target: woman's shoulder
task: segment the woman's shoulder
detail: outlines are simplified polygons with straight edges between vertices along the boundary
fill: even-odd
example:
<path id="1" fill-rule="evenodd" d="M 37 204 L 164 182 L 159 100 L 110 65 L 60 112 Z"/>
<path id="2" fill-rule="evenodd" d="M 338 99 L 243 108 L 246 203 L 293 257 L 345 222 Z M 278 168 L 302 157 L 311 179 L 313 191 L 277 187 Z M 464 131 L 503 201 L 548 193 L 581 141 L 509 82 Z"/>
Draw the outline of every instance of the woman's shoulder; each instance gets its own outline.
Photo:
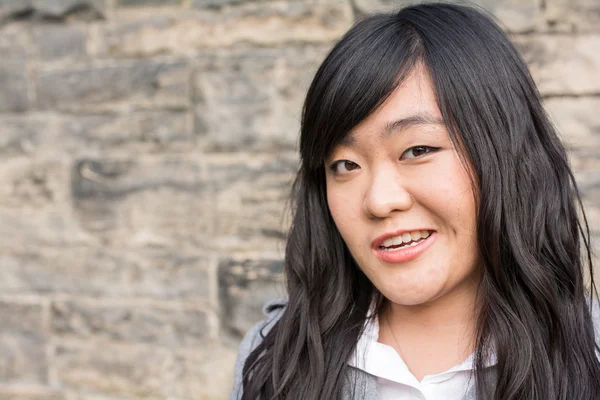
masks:
<path id="1" fill-rule="evenodd" d="M 594 328 L 595 334 L 596 342 L 600 347 L 600 301 L 592 296 L 591 301 L 591 316 Z"/>
<path id="2" fill-rule="evenodd" d="M 233 389 L 229 400 L 240 399 L 242 394 L 242 374 L 245 361 L 249 355 L 262 341 L 270 330 L 282 316 L 287 304 L 287 298 L 279 298 L 266 302 L 262 309 L 265 318 L 261 321 L 257 323 L 248 330 L 240 344 L 235 367 Z"/>

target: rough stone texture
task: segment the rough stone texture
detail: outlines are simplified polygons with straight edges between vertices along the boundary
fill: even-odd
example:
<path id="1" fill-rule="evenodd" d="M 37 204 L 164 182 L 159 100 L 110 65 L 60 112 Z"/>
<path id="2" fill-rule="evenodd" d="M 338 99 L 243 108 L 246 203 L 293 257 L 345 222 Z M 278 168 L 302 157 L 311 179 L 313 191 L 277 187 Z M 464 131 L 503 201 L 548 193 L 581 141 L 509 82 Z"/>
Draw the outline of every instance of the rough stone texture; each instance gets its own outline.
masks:
<path id="1" fill-rule="evenodd" d="M 117 5 L 120 6 L 130 7 L 133 6 L 166 6 L 181 5 L 183 0 L 117 0 Z"/>
<path id="2" fill-rule="evenodd" d="M 523 56 L 529 67 L 541 93 L 546 96 L 569 95 L 597 95 L 600 91 L 600 80 L 597 73 L 600 69 L 600 52 L 596 50 L 600 47 L 600 34 L 583 34 L 577 37 L 569 35 L 541 35 L 521 37 L 516 40 Z"/>
<path id="3" fill-rule="evenodd" d="M 158 344 L 173 347 L 200 347 L 205 342 L 208 331 L 206 313 L 198 310 L 187 307 L 128 305 L 104 305 L 96 301 L 92 302 L 85 302 L 69 300 L 53 302 L 51 310 L 52 314 L 52 329 L 54 334 L 65 336 L 83 338 L 99 338 L 126 342 Z"/>
<path id="4" fill-rule="evenodd" d="M 24 303 L 12 301 L 0 300 L 0 318 L 3 322 L 0 326 L 0 333 L 14 333 L 41 338 L 44 330 L 43 319 L 43 308 L 40 304 L 32 303 Z"/>
<path id="5" fill-rule="evenodd" d="M 40 57 L 45 60 L 69 59 L 76 60 L 84 59 L 87 54 L 87 37 L 85 27 L 77 26 L 50 24 L 47 24 L 36 27 L 35 32 L 35 39 L 37 44 Z"/>
<path id="6" fill-rule="evenodd" d="M 148 245 L 161 247 L 179 245 L 201 246 L 211 234 L 209 189 L 202 175 L 202 165 L 196 161 L 174 158 L 168 159 L 127 160 L 109 160 L 105 161 L 86 159 L 78 160 L 73 167 L 71 181 L 74 210 L 83 228 L 102 239 L 104 243 L 139 246 Z"/>
<path id="7" fill-rule="evenodd" d="M 300 126 L 300 114 L 302 103 L 312 77 L 325 53 L 325 47 L 310 47 L 298 48 L 291 47 L 284 49 L 247 49 L 202 58 L 195 74 L 195 132 L 206 149 L 225 151 L 246 149 L 273 150 L 280 148 L 296 148 Z"/>
<path id="8" fill-rule="evenodd" d="M 0 390 L 0 400 L 66 400 L 65 394 L 57 390 L 53 389 L 27 388 L 13 388 L 9 389 Z"/>
<path id="9" fill-rule="evenodd" d="M 230 366 L 235 363 L 236 351 L 228 348 L 217 348 L 191 355 L 177 355 L 175 358 L 175 367 L 169 383 L 167 387 L 168 398 L 191 400 L 203 400 L 224 399 L 228 399 L 233 377 L 233 372 Z"/>
<path id="10" fill-rule="evenodd" d="M 47 376 L 48 362 L 45 352 L 45 342 L 37 335 L 15 331 L 15 333 L 0 333 L 0 380 L 3 384 L 22 385 L 43 385 L 48 383 Z"/>
<path id="11" fill-rule="evenodd" d="M 264 318 L 262 307 L 266 301 L 276 298 L 285 296 L 285 288 L 283 282 L 283 261 L 266 259 L 252 260 L 242 260 L 224 259 L 219 264 L 219 279 L 221 310 L 223 323 L 222 328 L 237 335 L 242 335 L 253 325 Z"/>
<path id="12" fill-rule="evenodd" d="M 36 156 L 46 156 L 52 154 L 58 157 L 67 154 L 76 153 L 83 157 L 94 157 L 115 156 L 128 157 L 133 153 L 157 153 L 167 151 L 183 152 L 194 145 L 193 121 L 188 113 L 180 111 L 158 110 L 150 111 L 102 112 L 64 116 L 50 113 L 0 115 L 0 153 L 3 157 Z"/>
<path id="13" fill-rule="evenodd" d="M 0 400 L 211 400 L 228 398 L 237 346 L 242 334 L 260 318 L 264 301 L 285 295 L 282 258 L 289 221 L 288 197 L 298 162 L 296 151 L 302 103 L 313 74 L 332 44 L 365 13 L 408 4 L 407 0 L 0 0 L 0 277 Z M 600 254 L 600 4 L 595 0 L 475 0 L 512 33 L 539 84 L 545 103 L 566 145 L 587 212 L 596 254 Z"/>
<path id="14" fill-rule="evenodd" d="M 600 31 L 600 3 L 596 0 L 545 0 L 545 18 L 547 22 L 552 30 L 558 30 L 570 32 L 576 31 L 577 32 Z"/>
<path id="15" fill-rule="evenodd" d="M 290 187 L 297 164 L 295 157 L 258 159 L 256 156 L 244 160 L 228 161 L 215 161 L 206 167 L 213 191 L 213 208 L 219 217 L 214 230 L 214 245 L 218 248 L 234 250 L 249 250 L 259 248 L 275 251 L 281 246 L 287 230 L 285 215 L 285 206 L 289 196 Z"/>
<path id="16" fill-rule="evenodd" d="M 45 18 L 56 19 L 60 19 L 81 11 L 88 11 L 87 20 L 91 15 L 95 18 L 101 18 L 106 8 L 108 0 L 2 0 L 0 3 L 0 19 L 16 16 L 33 15 Z"/>
<path id="17" fill-rule="evenodd" d="M 328 0 L 321 2 L 312 3 L 296 2 L 246 2 L 239 6 L 221 10 L 205 9 L 175 17 L 169 15 L 157 16 L 155 12 L 141 18 L 125 14 L 122 22 L 100 26 L 95 32 L 97 43 L 97 55 L 105 57 L 117 57 L 147 56 L 166 53 L 181 54 L 188 54 L 198 48 L 222 48 L 240 43 L 272 46 L 290 42 L 328 43 L 340 37 L 351 25 L 353 21 L 352 11 L 348 2 L 336 0 Z"/>
<path id="18" fill-rule="evenodd" d="M 125 346 L 121 345 L 105 346 L 101 349 L 95 346 L 61 344 L 55 349 L 54 356 L 57 378 L 61 386 L 71 389 L 76 389 L 114 396 L 123 396 L 127 398 L 148 398 L 152 399 L 165 398 L 165 379 L 168 372 L 174 368 L 173 356 L 167 351 L 155 347 Z"/>
<path id="19" fill-rule="evenodd" d="M 494 16 L 507 31 L 512 32 L 528 32 L 533 30 L 537 27 L 541 20 L 541 0 L 474 0 L 468 3 L 476 5 Z M 354 4 L 361 14 L 364 14 L 381 11 L 391 11 L 396 10 L 403 6 L 428 2 L 425 0 L 353 0 Z M 450 0 L 449 3 L 465 3 L 464 1 Z"/>
<path id="20" fill-rule="evenodd" d="M 134 61 L 76 67 L 42 72 L 38 80 L 39 92 L 38 102 L 42 108 L 57 108 L 78 109 L 86 105 L 98 106 L 106 103 L 115 104 L 125 103 L 129 105 L 173 107 L 180 108 L 186 107 L 188 100 L 188 69 L 185 62 L 175 61 Z"/>
<path id="21" fill-rule="evenodd" d="M 199 255 L 191 255 L 181 251 L 173 252 L 153 250 L 119 251 L 111 249 L 81 247 L 83 248 L 40 248 L 18 251 L 3 251 L 0 255 L 0 292 L 7 294 L 41 294 L 66 293 L 104 298 L 115 297 L 134 297 L 205 302 L 211 297 L 209 278 L 209 259 Z"/>
<path id="22" fill-rule="evenodd" d="M 596 149 L 600 148 L 600 112 L 600 98 L 550 98 L 545 101 L 544 105 L 554 123 L 555 123 L 566 147 L 579 149 Z"/>
<path id="23" fill-rule="evenodd" d="M 30 101 L 28 93 L 27 68 L 27 64 L 25 59 L 13 59 L 9 58 L 3 60 L 0 64 L 0 86 L 2 89 L 0 92 L 0 112 L 16 112 L 25 111 L 29 106 Z"/>
<path id="24" fill-rule="evenodd" d="M 159 348 L 147 346 L 133 346 L 115 345 L 102 349 L 66 343 L 57 346 L 54 357 L 57 365 L 57 376 L 61 386 L 74 393 L 68 397 L 74 400 L 145 399 L 211 400 L 227 398 L 232 378 L 231 366 L 235 360 L 235 351 L 231 349 L 219 348 L 197 352 L 175 353 Z"/>

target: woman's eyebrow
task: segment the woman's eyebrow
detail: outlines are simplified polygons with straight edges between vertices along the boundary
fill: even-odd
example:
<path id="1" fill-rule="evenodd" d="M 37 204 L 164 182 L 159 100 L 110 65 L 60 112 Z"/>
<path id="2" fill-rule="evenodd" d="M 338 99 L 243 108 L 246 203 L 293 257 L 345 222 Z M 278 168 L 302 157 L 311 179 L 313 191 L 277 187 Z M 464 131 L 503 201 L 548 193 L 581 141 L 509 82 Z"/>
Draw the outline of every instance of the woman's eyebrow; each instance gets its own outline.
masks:
<path id="1" fill-rule="evenodd" d="M 404 117 L 397 120 L 386 123 L 382 131 L 382 137 L 386 138 L 394 133 L 400 132 L 414 126 L 421 125 L 439 125 L 444 126 L 445 124 L 443 120 L 439 117 L 428 113 L 418 113 L 420 114 L 415 114 Z"/>
<path id="2" fill-rule="evenodd" d="M 383 128 L 381 134 L 382 138 L 386 138 L 397 132 L 398 133 L 411 127 L 419 125 L 436 125 L 445 126 L 444 122 L 440 117 L 427 113 L 420 113 L 411 115 L 392 121 L 386 123 Z M 343 138 L 340 142 L 341 145 L 351 147 L 356 143 L 355 132 L 351 132 Z"/>

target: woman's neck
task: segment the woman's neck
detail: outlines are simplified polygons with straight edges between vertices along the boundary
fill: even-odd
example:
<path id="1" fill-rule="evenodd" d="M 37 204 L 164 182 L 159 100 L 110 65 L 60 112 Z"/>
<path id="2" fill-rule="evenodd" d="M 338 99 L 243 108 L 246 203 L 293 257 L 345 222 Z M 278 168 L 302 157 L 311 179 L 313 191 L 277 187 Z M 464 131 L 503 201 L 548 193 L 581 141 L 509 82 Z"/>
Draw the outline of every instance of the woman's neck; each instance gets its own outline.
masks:
<path id="1" fill-rule="evenodd" d="M 394 348 L 399 354 L 415 377 L 420 381 L 424 376 L 443 372 L 465 360 L 474 351 L 476 327 L 476 291 L 457 293 L 449 293 L 442 297 L 426 304 L 406 306 L 387 302 L 379 316 L 379 324 L 380 330 L 379 341 Z"/>

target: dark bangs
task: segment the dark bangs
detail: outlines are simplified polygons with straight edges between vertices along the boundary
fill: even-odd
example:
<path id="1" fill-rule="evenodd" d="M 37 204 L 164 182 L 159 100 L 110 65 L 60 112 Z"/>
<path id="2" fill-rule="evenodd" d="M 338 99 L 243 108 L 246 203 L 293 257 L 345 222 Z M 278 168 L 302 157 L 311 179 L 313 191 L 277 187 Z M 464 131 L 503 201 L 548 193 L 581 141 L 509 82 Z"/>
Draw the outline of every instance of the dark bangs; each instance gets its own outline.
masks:
<path id="1" fill-rule="evenodd" d="M 351 130 L 380 106 L 408 74 L 423 55 L 423 48 L 420 37 L 412 26 L 399 19 L 395 13 L 388 15 L 375 15 L 362 20 L 340 40 L 327 57 L 317 72 L 308 91 L 303 111 L 300 144 L 300 155 L 304 171 L 315 173 L 321 170 L 324 161 L 336 144 L 348 134 Z"/>

